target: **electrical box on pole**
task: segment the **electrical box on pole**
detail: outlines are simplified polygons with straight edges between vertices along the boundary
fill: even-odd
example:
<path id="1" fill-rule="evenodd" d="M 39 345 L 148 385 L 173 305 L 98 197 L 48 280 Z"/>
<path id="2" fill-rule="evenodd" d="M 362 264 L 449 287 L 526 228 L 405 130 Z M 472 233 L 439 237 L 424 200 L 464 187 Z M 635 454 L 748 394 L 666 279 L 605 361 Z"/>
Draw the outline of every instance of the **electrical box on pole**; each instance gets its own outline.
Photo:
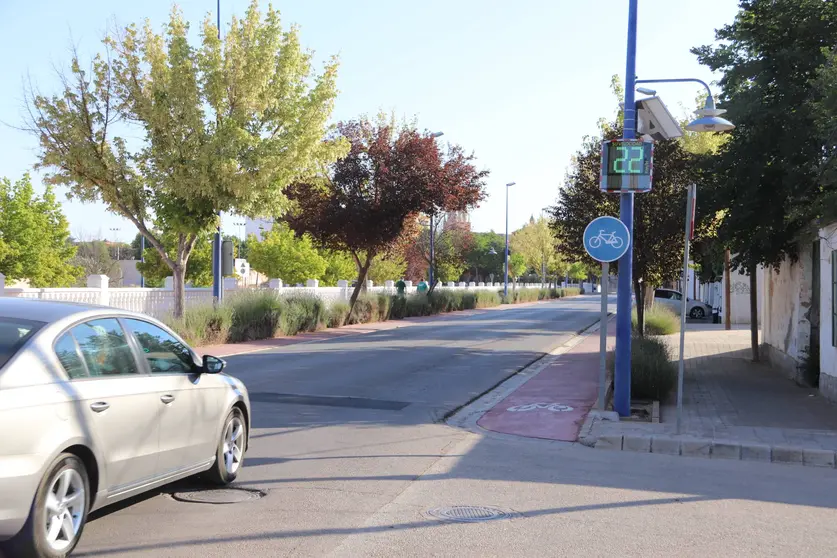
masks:
<path id="1" fill-rule="evenodd" d="M 232 276 L 234 273 L 234 256 L 233 252 L 234 248 L 232 241 L 226 240 L 228 241 L 223 241 L 222 245 L 221 272 L 223 276 Z"/>

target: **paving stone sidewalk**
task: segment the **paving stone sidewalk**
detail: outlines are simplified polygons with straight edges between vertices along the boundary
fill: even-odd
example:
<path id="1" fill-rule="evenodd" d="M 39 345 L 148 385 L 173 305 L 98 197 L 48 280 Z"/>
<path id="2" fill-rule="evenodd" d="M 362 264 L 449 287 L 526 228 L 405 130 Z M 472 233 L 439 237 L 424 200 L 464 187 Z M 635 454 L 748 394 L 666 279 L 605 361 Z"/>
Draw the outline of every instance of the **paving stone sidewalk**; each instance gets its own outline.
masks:
<path id="1" fill-rule="evenodd" d="M 749 326 L 725 331 L 722 325 L 690 324 L 686 330 L 682 433 L 675 437 L 676 410 L 673 393 L 670 401 L 661 405 L 661 422 L 657 424 L 606 420 L 607 413 L 590 413 L 581 432 L 581 442 L 599 448 L 710 457 L 768 461 L 834 467 L 837 448 L 837 406 L 820 396 L 816 389 L 801 387 L 764 363 L 753 363 L 751 359 Z M 677 355 L 679 335 L 665 337 L 672 349 L 672 355 Z"/>

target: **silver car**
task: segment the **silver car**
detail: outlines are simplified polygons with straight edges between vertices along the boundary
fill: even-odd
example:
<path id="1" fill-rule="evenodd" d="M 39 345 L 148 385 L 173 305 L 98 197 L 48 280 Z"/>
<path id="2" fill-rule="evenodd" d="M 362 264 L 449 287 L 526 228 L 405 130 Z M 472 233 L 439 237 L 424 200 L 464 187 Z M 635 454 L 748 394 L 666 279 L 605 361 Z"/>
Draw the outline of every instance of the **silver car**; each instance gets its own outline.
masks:
<path id="1" fill-rule="evenodd" d="M 679 291 L 661 288 L 655 290 L 654 304 L 658 303 L 664 305 L 676 314 L 679 315 L 681 311 L 682 295 Z M 702 319 L 712 314 L 712 310 L 711 306 L 703 302 L 687 298 L 687 315 L 692 318 L 697 319 Z"/>
<path id="2" fill-rule="evenodd" d="M 185 477 L 200 474 L 213 483 L 224 485 L 237 478 L 249 440 L 250 406 L 247 390 L 239 380 L 221 373 L 226 363 L 219 358 L 198 355 L 164 325 L 147 316 L 108 308 L 0 297 L 0 423 L 5 425 L 0 447 L 0 546 L 8 557 L 61 557 L 69 555 L 79 540 L 88 512 Z"/>

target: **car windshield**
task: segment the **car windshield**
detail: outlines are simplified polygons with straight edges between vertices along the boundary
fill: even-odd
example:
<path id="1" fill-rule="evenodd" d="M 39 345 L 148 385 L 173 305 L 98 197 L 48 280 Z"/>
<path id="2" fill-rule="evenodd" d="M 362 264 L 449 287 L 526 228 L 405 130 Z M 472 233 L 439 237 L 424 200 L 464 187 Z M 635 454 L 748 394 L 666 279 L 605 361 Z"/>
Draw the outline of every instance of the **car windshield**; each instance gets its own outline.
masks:
<path id="1" fill-rule="evenodd" d="M 0 369 L 4 366 L 28 339 L 39 329 L 45 324 L 45 323 L 13 318 L 0 317 Z"/>

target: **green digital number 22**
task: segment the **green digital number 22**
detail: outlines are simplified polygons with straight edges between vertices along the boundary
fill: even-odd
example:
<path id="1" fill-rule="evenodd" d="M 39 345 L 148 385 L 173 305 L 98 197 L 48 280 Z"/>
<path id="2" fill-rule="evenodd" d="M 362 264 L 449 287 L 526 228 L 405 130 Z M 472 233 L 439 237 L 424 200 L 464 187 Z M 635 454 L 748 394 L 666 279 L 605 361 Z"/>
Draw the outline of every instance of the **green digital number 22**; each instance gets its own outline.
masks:
<path id="1" fill-rule="evenodd" d="M 643 164 L 643 148 L 640 146 L 631 146 L 629 147 L 617 146 L 616 149 L 621 156 L 615 159 L 613 163 L 613 169 L 614 173 L 623 174 L 638 174 L 642 172 Z M 627 160 L 627 172 L 624 166 Z"/>

